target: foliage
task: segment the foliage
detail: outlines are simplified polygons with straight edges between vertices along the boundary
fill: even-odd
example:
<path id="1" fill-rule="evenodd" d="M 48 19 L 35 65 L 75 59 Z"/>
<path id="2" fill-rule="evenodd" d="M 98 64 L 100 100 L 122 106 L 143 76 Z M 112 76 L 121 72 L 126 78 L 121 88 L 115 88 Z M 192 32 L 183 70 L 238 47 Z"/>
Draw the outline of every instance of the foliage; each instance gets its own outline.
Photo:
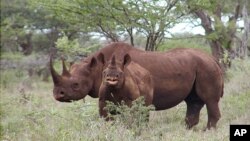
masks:
<path id="1" fill-rule="evenodd" d="M 229 52 L 228 51 L 224 51 L 223 58 L 219 59 L 219 63 L 226 64 L 224 65 L 230 66 L 231 65 L 231 61 L 232 61 L 229 55 Z"/>
<path id="2" fill-rule="evenodd" d="M 114 103 L 107 101 L 107 105 L 106 108 L 109 113 L 109 114 L 108 116 L 113 119 L 116 122 L 124 124 L 124 127 L 129 128 L 136 134 L 140 134 L 147 124 L 149 120 L 149 112 L 155 109 L 153 105 L 145 106 L 145 101 L 144 97 L 139 97 L 139 98 L 132 102 L 132 106 L 130 107 L 125 104 L 124 101 L 119 105 L 115 105 Z M 114 111 L 119 114 L 113 115 L 111 114 L 110 113 Z"/>
<path id="3" fill-rule="evenodd" d="M 64 37 L 59 38 L 55 44 L 59 51 L 61 51 L 65 53 L 71 54 L 75 54 L 76 52 L 80 51 L 79 47 L 79 43 L 78 43 L 77 39 L 73 40 L 74 41 L 69 41 L 68 37 L 66 36 L 62 36 Z"/>
<path id="4" fill-rule="evenodd" d="M 211 53 L 211 50 L 209 46 L 203 38 L 198 37 L 196 38 L 186 38 L 174 39 L 170 39 L 165 41 L 158 47 L 158 51 L 164 51 L 169 50 L 175 48 L 181 47 L 182 48 L 195 48 L 200 49 L 208 53 Z"/>
<path id="5" fill-rule="evenodd" d="M 223 0 L 219 1 L 213 0 L 203 0 L 205 1 L 197 0 L 188 0 L 187 2 L 188 8 L 192 14 L 191 20 L 196 19 L 200 19 L 200 25 L 204 28 L 207 40 L 211 43 L 210 44 L 213 56 L 218 60 L 222 60 L 223 67 L 226 68 L 230 67 L 231 62 L 231 56 L 236 56 L 241 57 L 242 53 L 237 52 L 239 49 L 238 48 L 242 48 L 242 45 L 234 47 L 232 43 L 236 40 L 241 42 L 244 40 L 237 36 L 237 31 L 240 27 L 237 23 L 238 20 L 242 20 L 242 6 L 247 5 L 247 1 L 243 0 L 244 1 L 236 0 L 238 1 L 230 0 Z M 244 56 L 247 53 L 243 53 Z M 244 31 L 247 32 L 249 31 Z"/>
<path id="6" fill-rule="evenodd" d="M 54 43 L 60 35 L 60 33 L 64 33 L 71 39 L 76 39 L 78 31 L 78 26 L 69 24 L 58 18 L 52 13 L 54 12 L 49 11 L 38 5 L 35 6 L 31 4 L 35 2 L 31 0 L 2 0 L 1 3 L 1 51 L 9 51 L 13 52 L 24 51 L 19 48 L 24 44 L 28 44 L 31 47 L 37 51 L 41 51 L 46 52 L 52 47 L 54 47 Z"/>
<path id="7" fill-rule="evenodd" d="M 29 22 L 27 18 L 29 17 L 31 12 L 29 10 L 26 4 L 27 4 L 26 1 L 10 0 L 5 0 L 1 1 L 1 47 L 7 47 L 3 49 L 7 50 L 16 51 L 17 49 L 16 40 L 17 42 L 18 37 L 24 37 L 26 33 L 24 27 L 29 25 Z"/>
<path id="8" fill-rule="evenodd" d="M 89 42 L 93 43 L 94 48 L 98 48 L 99 44 L 104 40 L 118 41 L 129 41 L 133 45 L 143 45 L 146 50 L 156 50 L 165 40 L 165 36 L 169 29 L 181 22 L 195 23 L 197 20 L 197 15 L 188 13 L 193 13 L 196 8 L 204 10 L 206 15 L 211 19 L 213 32 L 209 32 L 206 37 L 208 41 L 220 40 L 220 43 L 226 48 L 230 48 L 230 41 L 231 33 L 237 26 L 234 20 L 226 20 L 232 18 L 238 1 L 212 1 L 190 0 L 186 1 L 172 0 L 156 0 L 152 1 L 138 0 L 116 0 L 112 1 L 108 0 L 104 1 L 98 0 L 91 1 L 87 0 L 39 0 L 25 0 L 21 1 L 15 0 L 3 0 L 1 4 L 1 41 L 2 51 L 20 51 L 20 47 L 21 43 L 28 43 L 27 36 L 32 35 L 32 40 L 31 44 L 35 51 L 41 51 L 47 53 L 51 47 L 55 47 L 55 43 L 59 37 L 63 35 L 67 37 L 69 41 L 78 40 L 81 47 L 85 46 L 90 47 L 84 43 Z M 224 5 L 221 9 L 221 18 L 214 13 L 216 9 L 217 4 Z M 98 37 L 93 40 L 93 38 L 83 38 L 83 36 Z M 196 26 L 200 26 L 199 20 Z M 97 50 L 92 48 L 88 50 Z"/>
<path id="9" fill-rule="evenodd" d="M 44 0 L 42 1 L 37 1 L 37 5 L 41 5 L 51 10 L 55 13 L 57 17 L 63 20 L 67 23 L 74 25 L 80 25 L 82 30 L 86 32 L 99 33 L 105 37 L 113 41 L 123 40 L 122 37 L 128 37 L 132 45 L 134 45 L 134 35 L 139 33 L 145 36 L 147 40 L 146 46 L 146 50 L 155 50 L 155 48 L 162 40 L 164 36 L 167 29 L 173 27 L 181 18 L 184 14 L 180 8 L 182 4 L 179 0 L 169 0 L 165 1 L 161 0 L 157 1 L 150 1 L 138 0 L 136 1 L 132 0 L 124 1 L 120 0 L 110 1 L 103 1 L 99 0 L 91 1 L 87 0 L 73 1 L 58 0 L 54 1 Z"/>
<path id="10" fill-rule="evenodd" d="M 56 47 L 61 54 L 63 54 L 64 58 L 65 56 L 69 57 L 73 57 L 80 56 L 80 57 L 89 55 L 91 53 L 99 49 L 100 47 L 100 45 L 98 44 L 94 44 L 87 47 L 80 46 L 78 39 L 70 40 L 69 40 L 67 36 L 63 35 L 65 36 L 63 36 L 59 38 L 58 39 L 55 43 L 56 45 Z"/>

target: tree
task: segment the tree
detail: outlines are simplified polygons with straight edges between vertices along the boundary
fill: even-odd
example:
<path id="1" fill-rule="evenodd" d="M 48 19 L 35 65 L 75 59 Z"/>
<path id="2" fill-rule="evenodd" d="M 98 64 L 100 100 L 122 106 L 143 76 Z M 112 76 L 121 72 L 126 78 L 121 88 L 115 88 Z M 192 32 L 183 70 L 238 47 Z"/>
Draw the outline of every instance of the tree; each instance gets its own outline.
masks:
<path id="1" fill-rule="evenodd" d="M 44 9 L 40 6 L 30 6 L 33 1 L 29 0 L 2 0 L 1 3 L 1 46 L 3 50 L 17 51 L 19 46 L 23 54 L 27 55 L 31 54 L 34 48 L 39 48 L 42 44 L 48 51 L 50 47 L 54 47 L 56 41 L 60 36 L 63 31 L 70 39 L 76 38 L 78 33 L 78 29 L 77 25 L 72 26 L 68 23 L 65 22 L 59 19 L 50 11 Z M 39 47 L 37 44 L 33 44 L 35 38 L 37 40 L 34 42 L 38 43 L 39 41 L 36 36 L 43 36 L 47 37 L 47 42 L 43 42 L 45 40 L 40 40 L 44 43 L 39 43 Z"/>
<path id="2" fill-rule="evenodd" d="M 22 48 L 25 55 L 27 55 L 31 53 L 32 49 L 31 39 L 32 35 L 29 31 L 28 29 L 29 25 L 29 20 L 27 20 L 30 15 L 30 12 L 26 5 L 26 1 L 21 2 L 17 0 L 5 0 L 1 1 L 1 47 L 9 47 L 4 49 L 7 50 L 17 50 L 17 48 L 13 48 L 13 46 L 17 46 L 18 45 Z"/>
<path id="3" fill-rule="evenodd" d="M 247 8 L 248 8 L 250 8 L 250 6 L 248 7 L 248 3 L 247 0 L 245 0 L 245 4 L 243 5 L 242 12 L 242 16 L 244 23 L 244 27 L 242 36 L 241 40 L 242 39 L 240 43 L 241 43 L 236 52 L 236 55 L 240 57 L 240 58 L 244 58 L 247 57 L 248 45 L 249 36 L 250 32 L 250 17 L 249 19 Z"/>
<path id="4" fill-rule="evenodd" d="M 38 2 L 38 4 L 41 4 L 51 10 L 54 11 L 58 18 L 62 19 L 66 22 L 74 25 L 77 24 L 82 24 L 81 30 L 85 32 L 92 33 L 97 33 L 102 35 L 108 39 L 112 41 L 118 41 L 122 40 L 127 37 L 128 37 L 131 44 L 134 45 L 134 35 L 138 35 L 138 33 L 146 37 L 146 41 L 145 50 L 156 50 L 157 46 L 160 44 L 163 39 L 168 28 L 173 27 L 181 18 L 184 14 L 180 9 L 182 3 L 179 2 L 179 0 L 158 0 L 154 1 L 136 0 L 125 0 L 127 1 L 119 0 L 96 0 L 92 1 L 86 0 L 58 0 L 54 1 L 44 0 L 42 2 Z"/>
<path id="5" fill-rule="evenodd" d="M 215 58 L 222 63 L 223 68 L 225 69 L 229 67 L 231 63 L 231 59 L 233 55 L 234 57 L 235 52 L 233 48 L 233 44 L 236 39 L 239 40 L 240 38 L 236 35 L 238 26 L 237 27 L 237 22 L 241 17 L 241 11 L 242 7 L 244 4 L 244 2 L 240 0 L 230 0 L 232 1 L 224 0 L 219 1 L 215 0 L 187 0 L 187 4 L 191 14 L 192 13 L 194 17 L 192 18 L 197 18 L 201 21 L 201 25 L 205 30 L 206 37 L 208 40 L 211 47 L 212 53 Z"/>

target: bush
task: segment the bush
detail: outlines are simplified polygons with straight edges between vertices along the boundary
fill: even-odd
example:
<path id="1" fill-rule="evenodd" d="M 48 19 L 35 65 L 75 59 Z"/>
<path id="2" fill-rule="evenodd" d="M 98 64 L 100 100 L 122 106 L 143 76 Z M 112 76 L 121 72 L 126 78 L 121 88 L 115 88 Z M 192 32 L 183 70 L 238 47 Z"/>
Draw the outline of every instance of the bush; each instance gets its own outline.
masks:
<path id="1" fill-rule="evenodd" d="M 110 114 L 108 116 L 114 119 L 116 123 L 122 124 L 127 128 L 132 129 L 135 134 L 140 134 L 141 130 L 147 125 L 149 118 L 149 112 L 155 109 L 153 105 L 147 106 L 145 106 L 145 102 L 144 97 L 139 97 L 139 98 L 132 102 L 132 106 L 130 107 L 125 104 L 124 101 L 119 105 L 115 105 L 114 103 L 107 101 L 107 105 L 106 108 L 109 114 L 111 111 L 116 111 L 116 113 L 120 113 L 115 115 Z"/>

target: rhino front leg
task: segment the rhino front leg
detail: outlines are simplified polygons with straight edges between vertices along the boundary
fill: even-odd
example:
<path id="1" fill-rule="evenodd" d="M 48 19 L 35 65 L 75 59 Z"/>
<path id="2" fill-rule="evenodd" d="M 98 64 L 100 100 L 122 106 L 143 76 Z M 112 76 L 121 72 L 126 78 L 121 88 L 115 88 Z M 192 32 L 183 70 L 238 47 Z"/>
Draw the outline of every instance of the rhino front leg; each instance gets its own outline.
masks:
<path id="1" fill-rule="evenodd" d="M 106 103 L 108 91 L 107 87 L 103 85 L 101 85 L 99 91 L 99 115 L 107 120 L 109 120 L 108 117 L 107 110 L 105 109 L 106 105 Z"/>
<path id="2" fill-rule="evenodd" d="M 105 110 L 106 104 L 105 100 L 103 100 L 99 99 L 99 112 L 100 116 L 106 118 L 107 116 L 107 111 Z"/>

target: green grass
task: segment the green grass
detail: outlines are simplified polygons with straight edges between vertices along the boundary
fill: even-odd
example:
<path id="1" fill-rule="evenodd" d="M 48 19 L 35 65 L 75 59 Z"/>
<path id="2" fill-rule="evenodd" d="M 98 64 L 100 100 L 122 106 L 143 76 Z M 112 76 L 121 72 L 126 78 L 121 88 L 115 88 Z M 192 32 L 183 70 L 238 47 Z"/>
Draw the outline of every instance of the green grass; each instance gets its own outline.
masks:
<path id="1" fill-rule="evenodd" d="M 171 49 L 180 47 L 183 48 L 193 48 L 202 50 L 208 53 L 211 53 L 211 50 L 209 46 L 203 38 L 196 38 L 190 39 L 186 38 L 188 39 L 172 40 L 167 40 L 159 46 L 157 50 L 160 51 L 166 51 Z"/>
<path id="2" fill-rule="evenodd" d="M 250 124 L 250 84 L 249 79 L 250 61 L 237 61 L 228 74 L 228 79 L 225 85 L 225 93 L 220 102 L 220 106 L 222 117 L 219 121 L 216 130 L 202 131 L 206 127 L 207 117 L 206 106 L 202 110 L 199 124 L 191 130 L 186 130 L 184 120 L 186 109 L 185 102 L 171 109 L 162 111 L 154 111 L 150 112 L 150 119 L 148 124 L 142 128 L 140 134 L 137 134 L 133 128 L 129 128 L 119 121 L 110 122 L 106 122 L 98 116 L 98 108 L 97 99 L 93 99 L 89 97 L 86 98 L 85 102 L 81 101 L 70 103 L 62 103 L 55 101 L 52 95 L 52 82 L 48 83 L 40 81 L 36 78 L 29 78 L 26 73 L 17 70 L 1 71 L 0 104 L 0 109 L 1 123 L 0 130 L 1 140 L 22 141 L 68 141 L 72 140 L 77 141 L 79 140 L 84 141 L 118 141 L 116 140 L 133 141 L 135 140 L 142 141 L 146 140 L 151 141 L 169 140 L 178 141 L 188 140 L 195 141 L 207 140 L 206 141 L 225 141 L 229 140 L 229 124 Z"/>
<path id="3" fill-rule="evenodd" d="M 16 52 L 15 53 L 11 52 L 3 52 L 5 53 L 1 53 L 0 57 L 1 59 L 12 60 L 14 61 L 22 59 L 24 56 L 22 53 Z"/>

